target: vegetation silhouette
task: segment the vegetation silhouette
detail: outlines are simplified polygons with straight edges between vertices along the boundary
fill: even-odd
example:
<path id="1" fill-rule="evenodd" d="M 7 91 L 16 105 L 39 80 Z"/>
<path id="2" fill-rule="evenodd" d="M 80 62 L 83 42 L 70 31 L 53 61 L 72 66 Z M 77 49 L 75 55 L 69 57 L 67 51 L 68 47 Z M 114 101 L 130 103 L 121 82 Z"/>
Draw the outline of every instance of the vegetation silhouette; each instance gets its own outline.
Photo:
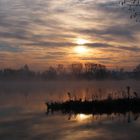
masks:
<path id="1" fill-rule="evenodd" d="M 78 114 L 82 114 L 80 113 L 87 114 L 95 114 L 93 115 L 100 114 L 106 114 L 119 113 L 124 114 L 128 112 L 132 112 L 135 114 L 140 112 L 140 98 L 139 98 L 137 93 L 135 92 L 134 92 L 132 97 L 130 94 L 130 88 L 128 85 L 126 88 L 126 94 L 124 95 L 121 96 L 123 97 L 114 98 L 109 94 L 107 98 L 106 99 L 102 99 L 98 98 L 99 99 L 93 98 L 91 100 L 87 100 L 86 97 L 83 101 L 80 97 L 80 99 L 75 99 L 73 100 L 70 93 L 69 92 L 67 93 L 69 100 L 62 102 L 50 102 L 52 103 L 46 102 L 47 110 L 47 115 L 51 110 L 51 112 L 60 111 L 65 114 L 71 114 L 69 113 Z"/>
<path id="2" fill-rule="evenodd" d="M 130 71 L 125 71 L 123 68 L 119 69 L 116 70 L 116 69 L 111 70 L 106 67 L 105 65 L 94 63 L 89 62 L 84 64 L 80 63 L 74 63 L 67 66 L 66 66 L 62 64 L 57 64 L 59 65 L 55 67 L 51 66 L 47 68 L 48 69 L 41 72 L 38 72 L 31 70 L 27 64 L 22 67 L 19 69 L 13 69 L 9 68 L 3 69 L 0 70 L 0 80 L 4 81 L 5 79 L 7 81 L 14 80 L 56 80 L 75 79 L 78 80 L 98 80 L 113 79 L 117 80 L 128 79 L 134 79 L 139 80 L 140 78 L 140 64 L 135 67 L 134 70 Z"/>
<path id="3" fill-rule="evenodd" d="M 125 7 L 127 7 L 129 12 L 130 12 L 130 19 L 135 19 L 136 22 L 140 22 L 140 0 L 124 0 L 120 1 L 120 4 Z"/>

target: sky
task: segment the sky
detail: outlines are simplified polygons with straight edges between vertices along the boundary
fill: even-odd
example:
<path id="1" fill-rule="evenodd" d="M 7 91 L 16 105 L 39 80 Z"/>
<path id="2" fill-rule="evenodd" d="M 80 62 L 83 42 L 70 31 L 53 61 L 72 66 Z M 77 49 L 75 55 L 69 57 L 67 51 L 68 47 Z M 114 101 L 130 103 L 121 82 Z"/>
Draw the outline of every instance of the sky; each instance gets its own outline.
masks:
<path id="1" fill-rule="evenodd" d="M 123 7 L 119 5 L 119 0 L 50 0 L 0 0 L 0 68 L 10 67 L 13 68 L 18 68 L 27 63 L 32 69 L 36 69 L 40 70 L 45 69 L 50 65 L 65 64 L 75 63 L 77 62 L 84 63 L 89 62 L 100 63 L 105 65 L 109 68 L 118 68 L 122 67 L 126 69 L 131 69 L 140 63 L 140 23 L 136 23 L 135 20 L 131 19 L 127 7 Z"/>

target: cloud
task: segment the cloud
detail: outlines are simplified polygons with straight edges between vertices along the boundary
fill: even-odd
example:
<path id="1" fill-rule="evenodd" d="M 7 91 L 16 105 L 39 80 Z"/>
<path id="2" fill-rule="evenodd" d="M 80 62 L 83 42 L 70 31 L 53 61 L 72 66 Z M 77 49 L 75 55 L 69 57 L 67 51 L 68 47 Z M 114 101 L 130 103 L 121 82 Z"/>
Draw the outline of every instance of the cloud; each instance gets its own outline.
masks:
<path id="1" fill-rule="evenodd" d="M 36 57 L 36 59 L 43 60 L 50 60 L 48 59 L 53 60 L 61 60 L 66 58 L 64 57 L 68 54 L 65 52 L 47 52 L 47 55 L 38 57 Z"/>
<path id="2" fill-rule="evenodd" d="M 120 40 L 124 39 L 125 41 L 128 40 L 135 41 L 136 39 L 135 37 L 135 33 L 137 30 L 138 29 L 132 30 L 127 26 L 121 26 L 123 25 L 119 26 L 119 25 L 114 26 L 110 25 L 111 26 L 101 28 L 99 29 L 94 28 L 84 29 L 76 29 L 78 33 L 89 35 L 89 36 L 93 36 L 93 37 L 95 36 L 99 38 L 101 38 L 105 40 L 108 40 L 113 41 L 117 40 L 121 39 Z"/>
<path id="3" fill-rule="evenodd" d="M 0 43 L 0 52 L 13 52 L 11 53 L 16 52 L 22 52 L 24 50 L 18 46 L 15 46 L 4 43 Z"/>
<path id="4" fill-rule="evenodd" d="M 119 50 L 120 49 L 128 51 L 137 52 L 135 53 L 140 52 L 140 47 L 135 46 L 129 47 L 123 46 L 119 46 Z"/>
<path id="5" fill-rule="evenodd" d="M 140 29 L 139 24 L 134 21 L 129 19 L 129 14 L 127 8 L 123 10 L 120 6 L 118 0 L 102 0 L 98 1 L 94 0 L 60 0 L 62 1 L 54 0 L 26 0 L 22 1 L 16 0 L 0 0 L 0 10 L 1 8 L 0 17 L 0 51 L 3 52 L 13 53 L 22 52 L 22 57 L 24 58 L 28 56 L 35 56 L 33 57 L 29 57 L 24 61 L 35 62 L 38 57 L 41 63 L 47 62 L 45 60 L 45 58 L 52 61 L 52 59 L 54 63 L 61 57 L 66 63 L 68 55 L 71 55 L 71 58 L 76 58 L 80 61 L 86 58 L 82 57 L 79 57 L 72 53 L 71 48 L 76 46 L 77 44 L 74 42 L 76 38 L 83 38 L 89 40 L 89 43 L 84 44 L 92 50 L 96 49 L 102 53 L 106 52 L 106 55 L 116 55 L 121 58 L 122 53 L 128 52 L 127 57 L 128 60 L 131 60 L 131 55 L 135 53 L 133 57 L 137 62 L 138 58 L 137 57 L 140 53 L 140 47 L 139 45 L 140 41 L 139 37 L 140 33 Z M 100 56 L 97 61 L 111 62 L 111 60 L 105 58 L 110 58 L 110 56 Z M 7 64 L 14 63 L 14 61 L 9 61 L 10 57 L 7 60 Z M 124 61 L 119 60 L 121 64 Z M 50 48 L 52 53 L 51 54 L 50 52 Z M 49 53 L 45 54 L 47 51 Z"/>
<path id="6" fill-rule="evenodd" d="M 44 42 L 43 41 L 41 42 L 36 42 L 25 44 L 24 45 L 32 46 L 36 46 L 47 47 L 57 47 L 55 48 L 62 47 L 68 47 L 75 46 L 78 44 L 67 42 L 46 42 L 48 41 Z"/>

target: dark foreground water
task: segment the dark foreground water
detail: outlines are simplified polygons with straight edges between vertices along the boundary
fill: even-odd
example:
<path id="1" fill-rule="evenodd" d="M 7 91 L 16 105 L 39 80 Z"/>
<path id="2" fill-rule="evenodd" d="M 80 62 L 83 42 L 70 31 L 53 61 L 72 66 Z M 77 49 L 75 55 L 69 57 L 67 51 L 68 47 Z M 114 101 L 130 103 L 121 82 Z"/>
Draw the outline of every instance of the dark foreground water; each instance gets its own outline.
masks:
<path id="1" fill-rule="evenodd" d="M 125 92 L 125 87 L 129 85 L 132 87 L 131 92 L 132 96 L 134 91 L 140 94 L 140 82 L 132 81 L 110 81 L 90 82 L 86 82 L 50 82 L 42 83 L 44 82 L 32 83 L 10 83 L 0 83 L 0 140 L 94 140 L 120 140 L 124 139 L 131 140 L 131 139 L 136 140 L 140 139 L 140 132 L 139 134 L 140 127 L 140 123 L 139 114 L 133 114 L 130 112 L 124 115 L 116 114 L 107 115 L 105 114 L 101 116 L 99 115 L 94 115 L 76 114 L 78 115 L 70 114 L 65 114 L 65 115 L 60 112 L 55 112 L 52 114 L 46 115 L 46 110 L 45 101 L 56 100 L 68 100 L 67 92 L 70 92 L 73 96 L 82 97 L 90 98 L 92 94 L 99 95 L 104 98 L 110 93 L 115 96 L 120 96 L 123 91 Z"/>

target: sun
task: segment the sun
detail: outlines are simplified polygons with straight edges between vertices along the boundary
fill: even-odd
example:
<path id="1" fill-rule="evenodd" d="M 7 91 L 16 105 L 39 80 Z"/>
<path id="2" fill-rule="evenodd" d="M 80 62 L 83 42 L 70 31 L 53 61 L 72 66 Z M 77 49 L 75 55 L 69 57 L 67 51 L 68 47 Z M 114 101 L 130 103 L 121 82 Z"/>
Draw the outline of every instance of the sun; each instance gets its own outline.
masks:
<path id="1" fill-rule="evenodd" d="M 85 46 L 76 46 L 74 50 L 75 50 L 75 52 L 79 54 L 83 54 L 87 53 L 88 50 L 87 49 Z"/>
<path id="2" fill-rule="evenodd" d="M 80 38 L 78 38 L 77 41 L 76 41 L 78 45 L 83 45 L 87 43 L 87 40 Z"/>
<path id="3" fill-rule="evenodd" d="M 87 55 L 88 49 L 86 45 L 88 42 L 88 40 L 81 38 L 77 38 L 76 41 L 77 46 L 74 48 L 74 52 L 80 55 Z"/>

